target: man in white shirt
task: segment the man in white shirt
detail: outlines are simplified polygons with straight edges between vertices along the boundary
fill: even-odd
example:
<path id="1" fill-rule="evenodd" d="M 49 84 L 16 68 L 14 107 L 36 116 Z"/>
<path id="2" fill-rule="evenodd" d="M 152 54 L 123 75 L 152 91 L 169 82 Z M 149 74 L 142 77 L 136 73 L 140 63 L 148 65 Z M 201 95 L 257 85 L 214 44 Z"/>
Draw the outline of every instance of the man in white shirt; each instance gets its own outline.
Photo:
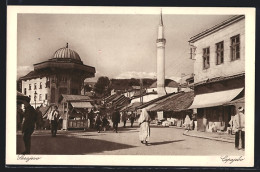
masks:
<path id="1" fill-rule="evenodd" d="M 234 116 L 233 122 L 233 126 L 235 133 L 235 148 L 239 150 L 241 149 L 244 150 L 245 146 L 245 120 L 244 109 L 243 107 L 239 107 L 238 109 L 238 113 Z"/>
<path id="2" fill-rule="evenodd" d="M 53 110 L 51 112 L 49 117 L 51 122 L 51 132 L 53 137 L 56 137 L 58 124 L 59 116 L 58 107 L 55 105 Z"/>

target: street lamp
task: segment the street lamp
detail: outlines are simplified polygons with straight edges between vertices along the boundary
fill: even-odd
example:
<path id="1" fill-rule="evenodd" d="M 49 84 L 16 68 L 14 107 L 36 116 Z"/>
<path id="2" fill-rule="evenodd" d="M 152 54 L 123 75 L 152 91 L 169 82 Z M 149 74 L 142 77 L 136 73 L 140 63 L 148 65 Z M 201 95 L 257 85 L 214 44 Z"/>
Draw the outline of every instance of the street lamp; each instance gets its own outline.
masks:
<path id="1" fill-rule="evenodd" d="M 36 108 L 36 102 L 37 96 L 37 92 L 35 90 L 34 96 L 35 106 L 35 110 Z"/>

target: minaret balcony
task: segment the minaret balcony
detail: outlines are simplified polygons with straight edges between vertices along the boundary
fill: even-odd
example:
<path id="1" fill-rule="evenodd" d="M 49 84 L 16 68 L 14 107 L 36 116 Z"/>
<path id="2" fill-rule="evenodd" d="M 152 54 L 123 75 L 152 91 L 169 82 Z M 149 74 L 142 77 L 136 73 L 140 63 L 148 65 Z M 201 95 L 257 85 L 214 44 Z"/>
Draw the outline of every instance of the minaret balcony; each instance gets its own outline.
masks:
<path id="1" fill-rule="evenodd" d="M 166 43 L 166 39 L 164 38 L 160 38 L 162 39 L 158 39 L 157 38 L 156 43 L 163 42 L 161 43 Z"/>

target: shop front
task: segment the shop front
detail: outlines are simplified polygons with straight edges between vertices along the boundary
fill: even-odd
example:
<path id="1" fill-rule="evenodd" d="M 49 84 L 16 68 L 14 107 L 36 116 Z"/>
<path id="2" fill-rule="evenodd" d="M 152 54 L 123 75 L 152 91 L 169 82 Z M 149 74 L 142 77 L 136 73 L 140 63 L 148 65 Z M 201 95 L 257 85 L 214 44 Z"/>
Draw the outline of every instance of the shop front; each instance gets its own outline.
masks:
<path id="1" fill-rule="evenodd" d="M 232 116 L 236 113 L 235 108 L 235 106 L 226 104 L 231 102 L 239 96 L 243 92 L 244 88 L 238 88 L 236 89 L 228 90 L 215 92 L 196 95 L 192 104 L 189 108 L 190 109 L 196 109 L 197 111 L 197 129 L 198 131 L 209 132 L 222 132 L 226 131 L 229 126 L 229 122 Z"/>

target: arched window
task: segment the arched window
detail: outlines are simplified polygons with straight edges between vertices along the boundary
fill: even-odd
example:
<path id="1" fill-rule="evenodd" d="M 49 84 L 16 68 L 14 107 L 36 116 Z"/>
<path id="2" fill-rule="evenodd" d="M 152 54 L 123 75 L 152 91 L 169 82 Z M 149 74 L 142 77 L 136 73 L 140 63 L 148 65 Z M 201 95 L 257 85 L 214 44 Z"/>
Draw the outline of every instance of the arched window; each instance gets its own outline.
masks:
<path id="1" fill-rule="evenodd" d="M 37 84 L 35 82 L 34 86 L 34 90 L 38 89 L 37 88 Z"/>
<path id="2" fill-rule="evenodd" d="M 29 84 L 29 90 L 31 90 L 31 84 Z"/>

